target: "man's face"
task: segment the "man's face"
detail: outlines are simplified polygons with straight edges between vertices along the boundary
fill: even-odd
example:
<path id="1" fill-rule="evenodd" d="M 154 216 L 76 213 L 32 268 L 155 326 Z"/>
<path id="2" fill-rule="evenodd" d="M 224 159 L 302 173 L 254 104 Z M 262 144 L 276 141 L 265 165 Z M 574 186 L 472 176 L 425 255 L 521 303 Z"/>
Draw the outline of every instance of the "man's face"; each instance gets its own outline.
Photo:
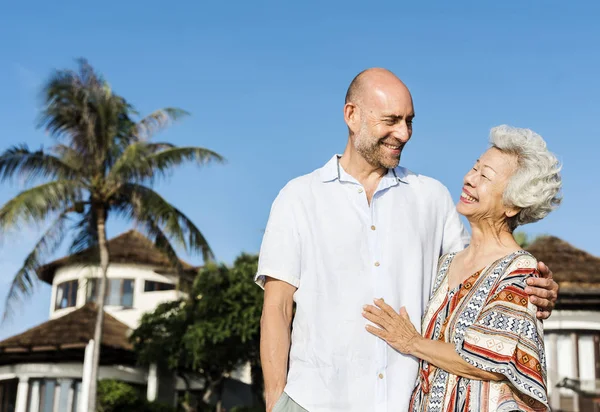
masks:
<path id="1" fill-rule="evenodd" d="M 355 150 L 372 166 L 390 169 L 398 166 L 403 148 L 412 135 L 412 122 L 414 115 L 412 100 L 408 91 L 401 90 L 395 93 L 380 91 L 373 92 L 373 98 L 367 99 L 357 107 L 360 123 L 358 130 L 354 130 L 353 142 Z"/>

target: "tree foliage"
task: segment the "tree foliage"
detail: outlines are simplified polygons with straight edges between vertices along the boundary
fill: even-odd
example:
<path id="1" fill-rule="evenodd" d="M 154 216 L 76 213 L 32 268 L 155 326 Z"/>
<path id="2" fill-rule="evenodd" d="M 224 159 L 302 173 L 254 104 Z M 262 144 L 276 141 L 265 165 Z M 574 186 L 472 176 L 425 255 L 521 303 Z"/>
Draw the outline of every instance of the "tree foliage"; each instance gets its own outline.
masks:
<path id="1" fill-rule="evenodd" d="M 224 380 L 230 372 L 248 361 L 252 368 L 254 393 L 262 398 L 262 376 L 260 371 L 259 334 L 263 295 L 261 289 L 255 285 L 253 279 L 257 269 L 257 256 L 241 254 L 231 268 L 225 265 L 207 264 L 199 273 L 193 284 L 188 297 L 175 302 L 162 303 L 154 312 L 144 315 L 140 325 L 131 338 L 141 362 L 148 363 L 159 361 L 167 368 L 186 378 L 195 377 L 205 379 L 205 394 L 219 394 Z"/>

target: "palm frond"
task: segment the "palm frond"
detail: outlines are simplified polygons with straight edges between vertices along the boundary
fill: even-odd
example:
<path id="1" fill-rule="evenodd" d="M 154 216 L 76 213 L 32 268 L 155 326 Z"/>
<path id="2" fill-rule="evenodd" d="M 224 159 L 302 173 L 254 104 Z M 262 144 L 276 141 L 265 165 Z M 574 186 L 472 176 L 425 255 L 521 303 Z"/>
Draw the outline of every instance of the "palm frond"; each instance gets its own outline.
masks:
<path id="1" fill-rule="evenodd" d="M 183 273 L 183 265 L 168 237 L 155 222 L 151 220 L 147 220 L 143 222 L 139 222 L 146 237 L 152 241 L 157 249 L 164 253 L 167 258 L 175 270 L 179 273 Z"/>
<path id="2" fill-rule="evenodd" d="M 68 230 L 67 219 L 68 211 L 60 215 L 48 228 L 36 244 L 33 249 L 26 258 L 23 265 L 15 275 L 8 290 L 7 296 L 5 301 L 3 317 L 2 323 L 11 318 L 14 313 L 15 304 L 19 302 L 25 297 L 29 297 L 33 292 L 37 279 L 35 270 L 42 265 L 46 259 L 55 253 L 62 243 Z"/>
<path id="3" fill-rule="evenodd" d="M 66 164 L 70 167 L 78 171 L 79 177 L 83 180 L 89 180 L 88 165 L 85 160 L 76 150 L 69 146 L 62 144 L 56 144 L 51 148 L 51 152 L 53 153 L 58 157 Z"/>
<path id="4" fill-rule="evenodd" d="M 55 72 L 47 82 L 43 90 L 43 96 L 45 105 L 40 122 L 40 127 L 45 127 L 50 134 L 58 138 L 65 137 L 70 138 L 70 143 L 77 143 L 76 147 L 84 152 L 90 152 L 92 141 L 89 135 L 90 114 L 88 108 L 91 90 L 100 88 L 101 79 L 96 77 L 85 62 L 80 62 L 80 73 L 70 70 L 60 70 Z"/>
<path id="5" fill-rule="evenodd" d="M 87 249 L 94 249 L 98 244 L 97 216 L 95 208 L 88 207 L 86 211 L 82 213 L 80 218 L 71 228 L 76 234 L 72 242 L 68 254 L 73 255 Z"/>
<path id="6" fill-rule="evenodd" d="M 60 158 L 44 152 L 44 150 L 30 151 L 27 145 L 23 144 L 10 147 L 0 155 L 0 181 L 5 181 L 12 178 L 17 177 L 24 179 L 27 184 L 38 178 L 65 179 L 76 179 L 79 175 L 79 171 L 71 164 Z"/>
<path id="7" fill-rule="evenodd" d="M 160 151 L 152 155 L 148 158 L 148 162 L 160 173 L 165 174 L 174 167 L 179 166 L 185 162 L 193 162 L 200 166 L 213 162 L 223 163 L 225 160 L 221 155 L 211 150 L 199 147 L 174 147 Z"/>
<path id="8" fill-rule="evenodd" d="M 148 157 L 159 151 L 175 147 L 173 144 L 161 142 L 160 143 L 136 142 L 128 146 L 114 164 L 109 173 L 108 181 L 116 186 L 119 182 L 142 181 L 146 179 L 152 180 L 153 172 L 152 165 L 148 163 Z"/>
<path id="9" fill-rule="evenodd" d="M 139 140 L 148 140 L 154 135 L 182 117 L 189 116 L 188 112 L 179 108 L 164 108 L 155 111 L 140 121 L 137 125 L 136 135 Z"/>
<path id="10" fill-rule="evenodd" d="M 214 255 L 206 239 L 200 231 L 188 217 L 153 190 L 145 186 L 129 183 L 122 186 L 115 197 L 117 205 L 115 211 L 125 217 L 133 220 L 149 230 L 154 237 L 159 229 L 166 237 L 172 239 L 189 253 L 196 254 L 201 254 L 206 262 L 213 260 Z"/>
<path id="11" fill-rule="evenodd" d="M 117 162 L 109 174 L 109 179 L 115 187 L 119 182 L 154 183 L 157 178 L 168 177 L 174 168 L 181 165 L 186 162 L 194 162 L 199 166 L 207 164 L 211 162 L 224 162 L 224 158 L 217 153 L 207 149 L 198 147 L 176 147 L 162 143 L 154 144 L 139 142 L 128 148 Z"/>
<path id="12" fill-rule="evenodd" d="M 4 234 L 11 229 L 18 227 L 22 223 L 33 224 L 43 222 L 52 215 L 71 208 L 78 202 L 82 200 L 83 195 L 82 191 L 83 187 L 79 181 L 67 180 L 58 180 L 36 186 L 20 193 L 12 199 L 7 202 L 0 210 L 0 233 Z"/>
<path id="13" fill-rule="evenodd" d="M 79 60 L 79 71 L 61 70 L 54 73 L 44 87 L 44 107 L 39 124 L 58 140 L 65 140 L 66 145 L 71 147 L 90 165 L 94 166 L 99 171 L 112 163 L 119 153 L 118 147 L 124 148 L 134 140 L 131 136 L 135 129 L 135 124 L 130 118 L 133 109 L 123 98 L 113 93 L 104 79 L 97 75 L 85 60 Z"/>

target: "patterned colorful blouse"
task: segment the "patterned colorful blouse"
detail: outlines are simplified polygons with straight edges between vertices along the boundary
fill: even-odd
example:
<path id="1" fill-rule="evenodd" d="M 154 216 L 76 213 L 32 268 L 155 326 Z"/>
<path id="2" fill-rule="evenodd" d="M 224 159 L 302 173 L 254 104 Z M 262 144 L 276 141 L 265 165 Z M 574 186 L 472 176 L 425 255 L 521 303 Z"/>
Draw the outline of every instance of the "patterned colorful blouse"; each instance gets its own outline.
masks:
<path id="1" fill-rule="evenodd" d="M 447 272 L 455 254 L 449 254 L 442 257 L 433 289 L 433 293 L 422 321 L 422 329 L 424 337 L 454 344 L 458 354 L 468 363 L 486 371 L 504 375 L 506 379 L 498 382 L 474 380 L 453 375 L 424 361 L 420 361 L 420 371 L 410 405 L 410 411 L 444 412 L 457 411 L 483 412 L 528 411 L 549 411 L 546 384 L 546 361 L 544 352 L 542 323 L 536 317 L 537 308 L 530 302 L 524 290 L 528 277 L 537 275 L 537 260 L 526 251 L 518 251 L 495 262 L 469 278 L 452 290 L 448 290 Z"/>

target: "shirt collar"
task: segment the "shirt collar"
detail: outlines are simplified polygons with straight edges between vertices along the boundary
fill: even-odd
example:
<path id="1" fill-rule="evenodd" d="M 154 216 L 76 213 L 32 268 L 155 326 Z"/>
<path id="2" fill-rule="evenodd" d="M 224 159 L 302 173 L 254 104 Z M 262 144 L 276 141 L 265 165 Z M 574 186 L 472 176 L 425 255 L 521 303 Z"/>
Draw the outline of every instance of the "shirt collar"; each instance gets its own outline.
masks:
<path id="1" fill-rule="evenodd" d="M 320 174 L 323 182 L 330 182 L 336 180 L 352 182 L 357 183 L 356 179 L 344 171 L 344 170 L 338 162 L 342 155 L 336 154 L 321 168 Z M 407 171 L 404 167 L 397 167 L 394 169 L 389 169 L 386 175 L 382 179 L 381 188 L 395 186 L 398 181 L 408 185 L 408 180 L 406 179 Z"/>

